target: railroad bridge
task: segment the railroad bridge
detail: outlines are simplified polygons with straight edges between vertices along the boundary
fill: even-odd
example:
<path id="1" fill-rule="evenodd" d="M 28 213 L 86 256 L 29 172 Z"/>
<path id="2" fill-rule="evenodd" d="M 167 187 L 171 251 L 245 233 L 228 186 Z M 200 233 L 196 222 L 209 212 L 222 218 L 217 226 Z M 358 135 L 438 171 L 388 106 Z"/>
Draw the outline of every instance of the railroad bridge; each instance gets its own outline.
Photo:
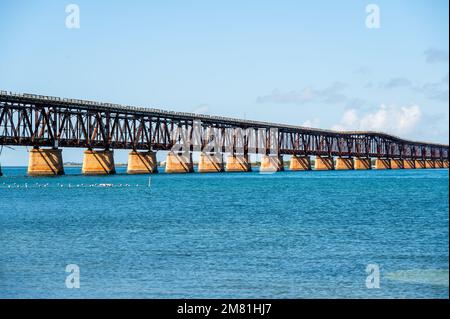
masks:
<path id="1" fill-rule="evenodd" d="M 155 109 L 56 97 L 0 91 L 0 146 L 30 146 L 28 175 L 57 175 L 64 174 L 62 147 L 85 148 L 82 170 L 83 174 L 113 174 L 115 170 L 113 153 L 114 149 L 130 149 L 127 172 L 133 174 L 157 173 L 156 151 L 168 151 L 165 169 L 166 173 L 182 173 L 193 172 L 192 152 L 200 152 L 198 172 L 252 171 L 249 154 L 261 154 L 260 171 L 271 172 L 284 170 L 283 155 L 290 155 L 289 170 L 331 170 L 448 168 L 449 145 L 411 141 L 380 132 L 349 131 L 343 132 L 264 122 Z"/>

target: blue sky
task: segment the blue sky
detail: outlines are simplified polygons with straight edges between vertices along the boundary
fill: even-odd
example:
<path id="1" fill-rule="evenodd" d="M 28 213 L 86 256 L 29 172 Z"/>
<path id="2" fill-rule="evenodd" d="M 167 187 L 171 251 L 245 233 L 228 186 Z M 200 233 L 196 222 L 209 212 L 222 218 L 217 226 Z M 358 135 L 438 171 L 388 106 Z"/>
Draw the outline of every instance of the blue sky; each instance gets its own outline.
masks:
<path id="1" fill-rule="evenodd" d="M 308 1 L 79 1 L 19 1 L 0 1 L 0 89 L 31 93 L 96 100 L 181 111 L 195 112 L 334 129 L 364 129 L 379 130 L 413 139 L 447 143 L 449 122 L 448 100 L 448 1 L 391 0 L 387 1 L 328 0 Z M 26 165 L 26 149 L 4 150 L 0 160 L 3 165 Z M 66 16 L 65 7 L 72 2 L 80 7 L 80 29 L 68 29 L 65 25 Z M 366 5 L 376 3 L 380 9 L 381 29 L 366 28 Z M 64 161 L 81 161 L 82 150 L 64 150 Z M 126 151 L 116 152 L 116 162 L 126 162 Z"/>

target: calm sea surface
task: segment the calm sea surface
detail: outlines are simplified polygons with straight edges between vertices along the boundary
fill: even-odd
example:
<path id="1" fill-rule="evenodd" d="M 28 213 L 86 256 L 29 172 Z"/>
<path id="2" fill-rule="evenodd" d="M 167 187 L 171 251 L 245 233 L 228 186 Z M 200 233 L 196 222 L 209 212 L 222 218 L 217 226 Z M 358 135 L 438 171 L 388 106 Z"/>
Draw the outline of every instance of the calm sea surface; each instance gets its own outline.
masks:
<path id="1" fill-rule="evenodd" d="M 125 168 L 118 168 L 118 175 L 102 177 L 85 177 L 80 175 L 80 168 L 66 168 L 66 176 L 51 178 L 26 178 L 26 168 L 3 168 L 4 176 L 0 178 L 0 298 L 102 298 L 106 297 L 187 298 L 255 297 L 268 298 L 403 298 L 448 298 L 449 238 L 449 171 L 440 169 L 389 171 L 280 172 L 275 174 L 239 173 L 173 175 L 165 174 L 131 176 L 125 174 Z M 65 284 L 67 264 L 77 264 L 80 269 L 80 289 L 68 289 Z M 380 289 L 366 288 L 367 264 L 377 264 L 380 270 Z M 112 188 L 99 185 L 112 183 Z"/>

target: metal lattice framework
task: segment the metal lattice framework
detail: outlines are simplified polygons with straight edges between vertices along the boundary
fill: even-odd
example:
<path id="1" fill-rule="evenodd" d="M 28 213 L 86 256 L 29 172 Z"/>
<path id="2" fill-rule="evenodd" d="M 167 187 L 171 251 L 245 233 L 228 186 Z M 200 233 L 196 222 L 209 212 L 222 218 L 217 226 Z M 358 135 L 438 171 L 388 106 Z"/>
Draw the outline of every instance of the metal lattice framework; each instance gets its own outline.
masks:
<path id="1" fill-rule="evenodd" d="M 448 159 L 448 145 L 404 140 L 398 137 L 378 132 L 342 132 L 221 117 L 177 112 L 88 101 L 0 91 L 0 145 L 10 145 L 60 147 L 149 150 L 170 150 L 176 144 L 196 140 L 198 144 L 190 144 L 191 150 L 203 150 L 207 147 L 214 151 L 238 153 L 270 153 L 272 149 L 276 149 L 278 154 L 312 155 L 321 156 L 346 156 L 417 159 Z M 197 137 L 195 128 L 197 124 L 199 129 Z M 187 134 L 179 134 L 181 128 Z"/>

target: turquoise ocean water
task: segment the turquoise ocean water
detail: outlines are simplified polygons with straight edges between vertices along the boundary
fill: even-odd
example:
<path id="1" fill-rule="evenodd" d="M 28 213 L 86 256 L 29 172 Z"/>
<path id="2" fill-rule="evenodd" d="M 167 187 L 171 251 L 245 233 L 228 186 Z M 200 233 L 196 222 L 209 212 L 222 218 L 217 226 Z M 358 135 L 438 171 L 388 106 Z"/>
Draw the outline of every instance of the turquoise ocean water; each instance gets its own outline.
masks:
<path id="1" fill-rule="evenodd" d="M 26 167 L 2 167 L 5 176 L 0 178 L 0 298 L 229 298 L 405 298 L 448 298 L 449 238 L 449 189 L 448 170 L 441 169 L 388 171 L 279 172 L 275 174 L 237 173 L 172 175 L 161 173 L 154 175 L 128 175 L 119 167 L 117 176 L 87 177 L 80 175 L 80 168 L 66 168 L 66 175 L 54 178 L 26 178 Z M 67 264 L 77 264 L 80 269 L 80 289 L 68 289 L 65 284 Z M 380 270 L 380 288 L 366 288 L 367 264 L 377 264 Z"/>

